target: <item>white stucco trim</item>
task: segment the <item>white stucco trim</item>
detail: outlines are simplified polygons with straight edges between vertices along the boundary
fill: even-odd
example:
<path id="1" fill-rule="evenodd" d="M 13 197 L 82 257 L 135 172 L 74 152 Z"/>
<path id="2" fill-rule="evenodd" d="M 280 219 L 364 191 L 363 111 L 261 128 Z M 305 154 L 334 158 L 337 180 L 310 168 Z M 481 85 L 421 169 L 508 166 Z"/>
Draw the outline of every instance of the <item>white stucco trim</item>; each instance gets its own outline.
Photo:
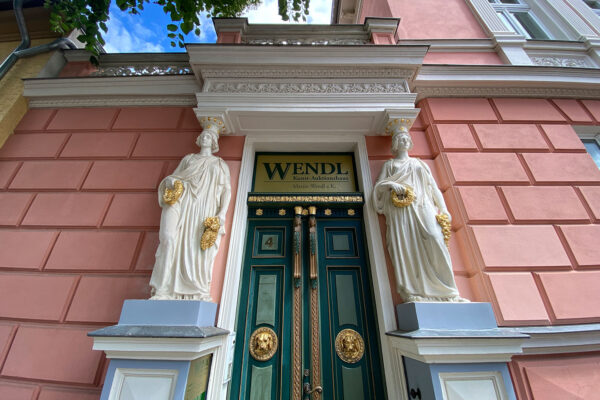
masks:
<path id="1" fill-rule="evenodd" d="M 430 97 L 526 97 L 585 98 L 600 98 L 600 73 L 599 69 L 583 68 L 542 67 L 532 66 L 511 66 L 453 65 L 449 66 L 426 65 L 421 68 L 415 80 L 411 82 L 411 92 L 418 93 L 417 101 Z"/>
<path id="2" fill-rule="evenodd" d="M 24 79 L 24 96 L 29 99 L 29 108 L 90 107 L 147 106 L 192 106 L 196 105 L 195 93 L 199 91 L 198 83 L 193 75 L 175 75 L 171 76 L 148 76 L 114 77 L 46 78 Z"/>
<path id="3" fill-rule="evenodd" d="M 388 336 L 391 348 L 401 356 L 405 356 L 426 363 L 471 363 L 494 362 L 509 362 L 513 355 L 521 354 L 523 342 L 527 340 L 526 336 L 518 338 L 410 338 Z"/>
<path id="4" fill-rule="evenodd" d="M 239 280 L 242 273 L 244 244 L 246 238 L 247 212 L 247 195 L 251 188 L 255 151 L 297 152 L 306 151 L 339 152 L 353 152 L 355 156 L 357 175 L 360 190 L 365 193 L 364 221 L 365 229 L 365 238 L 369 254 L 370 269 L 376 307 L 383 366 L 387 385 L 388 399 L 404 399 L 406 391 L 402 390 L 404 376 L 393 363 L 392 356 L 385 333 L 396 329 L 395 313 L 390 289 L 383 244 L 380 233 L 378 217 L 372 208 L 370 196 L 373 184 L 371 177 L 365 138 L 361 135 L 328 134 L 323 136 L 283 135 L 247 135 L 244 147 L 233 222 L 231 239 L 218 321 L 218 326 L 232 331 L 231 337 L 235 337 L 235 322 L 237 314 L 239 291 Z M 218 379 L 223 383 L 222 392 L 225 396 L 229 379 L 228 366 L 217 372 L 210 379 Z M 233 352 L 233 344 L 226 350 Z M 232 360 L 231 352 L 226 358 Z"/>
<path id="5" fill-rule="evenodd" d="M 213 353 L 223 346 L 226 336 L 218 336 L 207 338 L 176 338 L 164 337 L 158 338 L 136 337 L 115 337 L 99 336 L 94 338 L 93 350 L 105 351 L 107 358 L 142 360 L 192 360 L 207 354 Z M 218 353 L 214 357 L 218 359 Z"/>
<path id="6" fill-rule="evenodd" d="M 583 324 L 581 325 L 553 326 L 543 327 L 523 327 L 513 328 L 519 332 L 530 336 L 531 337 L 522 344 L 523 354 L 548 354 L 569 353 L 592 352 L 600 351 L 600 324 Z"/>

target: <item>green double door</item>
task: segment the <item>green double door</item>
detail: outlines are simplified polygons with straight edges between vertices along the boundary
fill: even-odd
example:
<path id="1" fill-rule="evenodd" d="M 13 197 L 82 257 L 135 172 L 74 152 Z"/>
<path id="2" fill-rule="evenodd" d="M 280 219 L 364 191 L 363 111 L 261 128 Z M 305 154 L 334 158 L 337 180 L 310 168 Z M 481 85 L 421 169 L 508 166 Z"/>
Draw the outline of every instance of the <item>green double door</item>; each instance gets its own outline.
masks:
<path id="1" fill-rule="evenodd" d="M 259 400 L 274 399 L 312 400 L 321 399 L 384 399 L 384 387 L 381 374 L 380 356 L 363 235 L 361 216 L 357 210 L 345 208 L 330 209 L 325 207 L 280 207 L 276 208 L 251 208 L 250 213 L 238 310 L 237 331 L 230 398 Z"/>

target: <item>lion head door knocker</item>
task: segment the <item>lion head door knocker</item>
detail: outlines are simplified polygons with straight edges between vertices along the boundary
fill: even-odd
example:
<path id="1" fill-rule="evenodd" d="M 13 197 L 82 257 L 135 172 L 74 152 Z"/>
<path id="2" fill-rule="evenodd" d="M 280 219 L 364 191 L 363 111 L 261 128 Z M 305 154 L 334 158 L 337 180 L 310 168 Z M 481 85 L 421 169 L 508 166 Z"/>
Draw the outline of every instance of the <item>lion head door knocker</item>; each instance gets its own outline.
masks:
<path id="1" fill-rule="evenodd" d="M 336 353 L 341 360 L 347 363 L 355 363 L 361 360 L 364 354 L 364 341 L 360 334 L 354 330 L 350 329 L 341 330 L 336 337 L 335 344 Z"/>
<path id="2" fill-rule="evenodd" d="M 278 344 L 278 339 L 276 333 L 271 329 L 267 327 L 260 327 L 253 332 L 250 338 L 250 342 L 249 347 L 251 356 L 258 361 L 267 361 L 271 359 L 277 350 Z"/>

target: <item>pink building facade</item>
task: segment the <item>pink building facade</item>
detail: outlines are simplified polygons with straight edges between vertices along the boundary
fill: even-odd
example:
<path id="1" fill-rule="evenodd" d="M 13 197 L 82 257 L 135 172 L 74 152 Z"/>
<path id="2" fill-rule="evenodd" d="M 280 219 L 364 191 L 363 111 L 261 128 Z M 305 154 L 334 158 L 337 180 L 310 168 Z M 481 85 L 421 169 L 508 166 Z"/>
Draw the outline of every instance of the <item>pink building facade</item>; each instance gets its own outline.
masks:
<path id="1" fill-rule="evenodd" d="M 367 285 L 364 308 L 373 315 L 371 355 L 380 372 L 381 394 L 390 399 L 594 399 L 600 390 L 600 165 L 600 20 L 591 1 L 553 0 L 503 2 L 483 0 L 335 1 L 331 27 L 249 25 L 245 19 L 215 19 L 218 44 L 189 45 L 183 55 L 102 55 L 99 68 L 93 68 L 82 51 L 65 51 L 62 70 L 57 76 L 25 80 L 25 93 L 30 109 L 0 151 L 0 398 L 37 400 L 82 399 L 190 398 L 194 361 L 211 354 L 204 392 L 207 398 L 298 398 L 293 377 L 283 375 L 273 391 L 257 392 L 240 354 L 245 351 L 242 318 L 250 297 L 244 288 L 249 226 L 261 210 L 284 210 L 293 205 L 252 199 L 257 154 L 351 153 L 362 203 L 337 208 L 360 219 Z M 226 218 L 226 230 L 214 265 L 210 293 L 218 308 L 210 332 L 195 336 L 108 334 L 105 326 L 126 327 L 124 300 L 148 299 L 161 213 L 156 194 L 160 181 L 174 170 L 183 156 L 195 152 L 201 117 L 217 118 L 225 124 L 218 153 L 231 171 L 232 198 Z M 369 198 L 384 161 L 391 157 L 391 138 L 383 133 L 387 124 L 396 119 L 405 120 L 415 145 L 410 154 L 428 164 L 453 217 L 450 247 L 454 276 L 460 295 L 473 304 L 457 304 L 421 303 L 409 309 L 398 293 L 386 245 L 385 218 L 376 214 Z M 343 377 L 328 381 L 311 370 L 310 385 L 338 385 L 331 398 L 349 398 Z M 154 314 L 146 325 L 168 330 L 169 316 Z M 320 357 L 334 352 L 322 340 Z M 356 398 L 370 398 L 366 388 Z M 318 210 L 337 207 L 323 202 Z M 143 387 L 155 390 L 149 398 Z M 307 208 L 311 200 L 299 200 Z"/>

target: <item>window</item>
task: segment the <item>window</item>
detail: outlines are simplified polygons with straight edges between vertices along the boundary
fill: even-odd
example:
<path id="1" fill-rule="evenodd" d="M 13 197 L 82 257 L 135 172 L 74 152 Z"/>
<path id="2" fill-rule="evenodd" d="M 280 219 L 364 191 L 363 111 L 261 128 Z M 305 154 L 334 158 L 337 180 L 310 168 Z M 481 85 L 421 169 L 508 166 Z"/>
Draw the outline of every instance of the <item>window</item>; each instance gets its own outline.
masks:
<path id="1" fill-rule="evenodd" d="M 600 1 L 594 0 L 583 0 L 596 14 L 600 16 Z"/>
<path id="2" fill-rule="evenodd" d="M 582 139 L 583 142 L 585 147 L 588 152 L 592 157 L 599 169 L 600 167 L 600 135 L 593 139 Z"/>
<path id="3" fill-rule="evenodd" d="M 600 170 L 600 132 L 599 134 L 600 127 L 596 126 L 573 126 L 577 134 L 583 143 L 588 153 L 592 158 L 595 163 Z"/>
<path id="4" fill-rule="evenodd" d="M 527 3 L 523 0 L 488 0 L 492 5 L 498 16 L 507 28 L 530 39 L 542 40 L 551 39 L 550 35 L 533 13 Z"/>

